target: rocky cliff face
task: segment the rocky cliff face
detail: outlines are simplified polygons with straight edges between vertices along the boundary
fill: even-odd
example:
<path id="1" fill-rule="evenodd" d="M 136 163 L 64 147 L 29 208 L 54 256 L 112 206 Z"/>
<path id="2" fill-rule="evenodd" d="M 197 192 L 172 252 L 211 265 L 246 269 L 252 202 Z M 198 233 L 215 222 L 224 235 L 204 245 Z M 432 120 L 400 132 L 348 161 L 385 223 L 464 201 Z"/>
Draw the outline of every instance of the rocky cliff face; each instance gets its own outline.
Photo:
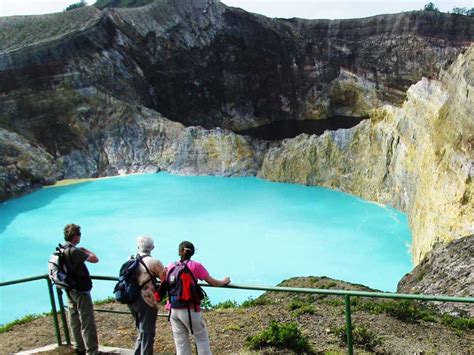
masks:
<path id="1" fill-rule="evenodd" d="M 209 174 L 225 176 L 239 176 L 256 175 L 263 158 L 262 152 L 267 149 L 268 142 L 255 140 L 219 128 L 208 130 L 198 127 L 186 127 L 179 123 L 168 120 L 156 112 L 140 106 L 130 105 L 108 96 L 96 95 L 92 98 L 79 97 L 65 89 L 61 93 L 75 103 L 61 120 L 57 121 L 57 131 L 47 132 L 48 136 L 46 147 L 33 146 L 34 137 L 29 141 L 20 135 L 0 128 L 0 151 L 2 155 L 0 169 L 0 176 L 2 183 L 2 198 L 8 197 L 23 191 L 69 177 L 93 177 L 142 172 L 153 172 L 165 170 L 182 174 Z M 68 150 L 53 157 L 47 150 L 54 150 L 61 141 L 68 145 Z M 62 127 L 67 127 L 67 133 Z"/>
<path id="2" fill-rule="evenodd" d="M 414 259 L 418 262 L 434 242 L 460 237 L 473 232 L 468 220 L 472 213 L 472 91 L 472 48 L 447 71 L 440 70 L 450 65 L 474 39 L 474 19 L 464 16 L 425 12 L 415 12 L 353 20 L 276 20 L 230 8 L 215 0 L 160 0 L 142 8 L 102 10 L 90 7 L 53 15 L 0 18 L 0 165 L 1 199 L 6 199 L 57 179 L 102 176 L 136 172 L 165 170 L 188 174 L 257 175 L 273 180 L 323 185 L 344 190 L 372 200 L 390 204 L 408 212 L 414 236 Z M 320 137 L 302 135 L 294 139 L 271 143 L 237 135 L 231 131 L 283 119 L 318 119 L 336 115 L 372 116 L 353 129 L 328 132 Z"/>
<path id="3" fill-rule="evenodd" d="M 474 20 L 469 17 L 430 12 L 412 12 L 353 20 L 275 20 L 227 7 L 215 0 L 160 0 L 144 7 L 101 11 L 91 7 L 46 16 L 10 17 L 0 19 L 0 66 L 2 83 L 0 91 L 11 97 L 16 93 L 27 99 L 21 89 L 48 90 L 63 82 L 69 82 L 77 89 L 93 87 L 126 101 L 141 104 L 159 112 L 168 118 L 190 125 L 242 129 L 277 120 L 326 118 L 335 115 L 367 115 L 369 110 L 387 103 L 398 104 L 404 100 L 406 90 L 423 76 L 433 77 L 467 47 L 474 37 Z"/>
<path id="4" fill-rule="evenodd" d="M 285 141 L 267 151 L 259 176 L 266 179 L 332 187 L 353 193 L 367 199 L 390 204 L 407 212 L 413 235 L 412 251 L 415 263 L 419 262 L 436 242 L 445 242 L 474 233 L 474 206 L 473 195 L 474 155 L 472 145 L 474 134 L 474 100 L 473 96 L 474 72 L 474 45 L 456 61 L 449 70 L 441 72 L 441 81 L 424 79 L 411 87 L 407 93 L 407 100 L 401 108 L 387 106 L 373 111 L 370 119 L 351 129 L 328 132 L 319 137 L 302 135 Z"/>
<path id="5" fill-rule="evenodd" d="M 474 235 L 469 236 L 449 243 L 440 243 L 436 244 L 419 265 L 410 273 L 404 276 L 398 285 L 397 291 L 403 293 L 444 294 L 471 297 L 474 295 L 474 274 L 472 271 L 474 268 Z M 443 311 L 471 317 L 474 317 L 474 306 L 469 304 L 455 303 L 440 303 L 435 305 Z"/>

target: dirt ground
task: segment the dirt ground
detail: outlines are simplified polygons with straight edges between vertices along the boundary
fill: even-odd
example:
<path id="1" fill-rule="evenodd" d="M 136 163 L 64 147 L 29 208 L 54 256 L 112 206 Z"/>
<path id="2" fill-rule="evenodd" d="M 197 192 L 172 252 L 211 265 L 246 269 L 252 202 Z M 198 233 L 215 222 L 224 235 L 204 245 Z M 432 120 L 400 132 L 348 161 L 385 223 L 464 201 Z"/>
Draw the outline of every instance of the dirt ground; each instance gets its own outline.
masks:
<path id="1" fill-rule="evenodd" d="M 308 339 L 315 352 L 320 353 L 330 352 L 343 353 L 346 349 L 332 329 L 344 325 L 344 307 L 340 303 L 327 301 L 336 298 L 328 297 L 311 301 L 314 314 L 304 313 L 299 315 L 290 309 L 289 305 L 297 296 L 270 293 L 266 297 L 270 301 L 266 304 L 245 308 L 239 307 L 204 311 L 204 315 L 209 331 L 212 349 L 215 354 L 248 353 L 249 351 L 245 344 L 248 336 L 254 335 L 267 328 L 272 320 L 283 322 L 295 322 Z M 470 330 L 460 332 L 440 323 L 424 321 L 409 323 L 384 314 L 374 314 L 364 311 L 354 311 L 352 315 L 353 324 L 357 326 L 363 325 L 380 339 L 380 343 L 372 351 L 379 353 L 448 353 L 463 354 L 474 353 L 474 331 Z M 56 342 L 52 317 L 48 316 L 15 327 L 9 331 L 0 334 L 0 353 L 12 353 L 37 348 Z M 132 349 L 136 336 L 133 317 L 129 314 L 103 313 L 96 312 L 96 322 L 98 327 L 99 341 L 101 345 Z M 174 344 L 170 326 L 166 317 L 159 317 L 157 324 L 157 334 L 155 344 L 155 351 L 161 353 L 174 353 Z M 97 309 L 118 310 L 127 310 L 126 306 L 112 302 L 96 306 Z M 262 353 L 276 353 L 282 351 L 275 349 L 264 349 Z M 356 345 L 354 350 L 359 353 L 368 351 Z M 68 350 L 63 350 L 54 353 L 67 354 Z M 308 286 L 306 282 L 291 285 Z M 334 288 L 342 288 L 338 283 Z M 159 313 L 163 313 L 165 309 L 160 309 Z"/>

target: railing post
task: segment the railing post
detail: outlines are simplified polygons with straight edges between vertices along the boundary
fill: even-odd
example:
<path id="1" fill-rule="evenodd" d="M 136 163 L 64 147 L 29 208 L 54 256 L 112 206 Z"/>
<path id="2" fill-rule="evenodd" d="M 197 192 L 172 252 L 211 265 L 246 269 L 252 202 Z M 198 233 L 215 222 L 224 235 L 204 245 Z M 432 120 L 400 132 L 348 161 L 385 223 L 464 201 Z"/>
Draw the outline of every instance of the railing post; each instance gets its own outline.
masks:
<path id="1" fill-rule="evenodd" d="M 57 288 L 57 294 L 60 310 L 63 327 L 66 343 L 70 347 L 71 343 L 69 331 L 66 317 L 65 315 L 63 297 L 63 291 Z"/>
<path id="2" fill-rule="evenodd" d="M 350 301 L 350 297 L 349 295 L 345 295 L 345 310 L 346 330 L 346 336 L 347 340 L 348 354 L 351 355 L 353 354 L 353 346 L 352 329 L 351 312 Z"/>
<path id="3" fill-rule="evenodd" d="M 59 324 L 57 312 L 56 305 L 54 298 L 53 286 L 51 281 L 47 276 L 46 278 L 50 299 L 53 315 L 53 319 L 55 328 L 55 332 L 57 340 L 58 346 L 61 346 L 61 338 Z"/>

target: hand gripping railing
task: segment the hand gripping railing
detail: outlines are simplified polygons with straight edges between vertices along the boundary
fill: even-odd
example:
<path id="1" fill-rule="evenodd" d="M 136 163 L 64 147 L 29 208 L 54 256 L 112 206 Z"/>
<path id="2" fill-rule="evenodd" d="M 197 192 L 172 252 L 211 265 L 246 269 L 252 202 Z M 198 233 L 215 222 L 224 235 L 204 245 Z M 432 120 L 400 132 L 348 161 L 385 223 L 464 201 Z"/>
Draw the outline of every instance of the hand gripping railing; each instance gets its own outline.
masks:
<path id="1" fill-rule="evenodd" d="M 283 287 L 279 286 L 273 287 L 267 286 L 247 285 L 230 284 L 224 288 L 247 290 L 251 290 L 281 292 L 286 292 L 330 295 L 343 296 L 345 303 L 346 336 L 347 340 L 348 354 L 353 355 L 353 350 L 352 327 L 351 316 L 350 297 L 366 297 L 379 298 L 406 299 L 426 301 L 452 302 L 467 303 L 474 303 L 474 297 L 458 297 L 416 294 L 406 294 L 342 290 L 305 288 Z M 47 284 L 52 310 L 56 336 L 58 345 L 61 345 L 61 337 L 57 309 L 54 297 L 53 286 L 47 275 L 39 276 L 4 282 L 0 282 L 0 287 L 5 286 L 45 279 Z M 61 290 L 57 289 L 59 306 L 65 336 L 66 344 L 70 345 L 70 339 L 64 309 Z M 100 276 L 91 276 L 91 279 L 107 281 L 117 281 L 118 277 Z M 199 284 L 205 287 L 214 287 L 207 284 Z M 114 311 L 114 313 L 129 313 L 125 312 Z M 96 309 L 96 311 L 106 311 L 104 310 Z"/>

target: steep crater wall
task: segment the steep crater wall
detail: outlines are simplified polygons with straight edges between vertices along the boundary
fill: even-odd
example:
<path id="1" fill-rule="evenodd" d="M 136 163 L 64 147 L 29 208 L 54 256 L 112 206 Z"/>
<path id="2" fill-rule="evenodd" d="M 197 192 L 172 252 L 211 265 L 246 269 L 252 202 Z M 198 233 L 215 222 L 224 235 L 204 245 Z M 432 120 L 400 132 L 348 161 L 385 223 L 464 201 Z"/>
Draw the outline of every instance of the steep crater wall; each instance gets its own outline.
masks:
<path id="1" fill-rule="evenodd" d="M 474 44 L 465 54 L 460 56 L 450 69 L 441 73 L 441 81 L 425 79 L 410 87 L 407 93 L 407 100 L 401 108 L 387 106 L 373 111 L 370 119 L 351 129 L 328 132 L 319 137 L 303 135 L 287 140 L 269 149 L 264 160 L 260 176 L 266 179 L 338 188 L 361 196 L 366 199 L 390 204 L 407 212 L 413 235 L 412 249 L 414 261 L 418 263 L 436 242 L 444 242 L 470 235 L 474 232 L 474 204 L 473 197 L 474 153 L 472 143 L 474 139 Z"/>

